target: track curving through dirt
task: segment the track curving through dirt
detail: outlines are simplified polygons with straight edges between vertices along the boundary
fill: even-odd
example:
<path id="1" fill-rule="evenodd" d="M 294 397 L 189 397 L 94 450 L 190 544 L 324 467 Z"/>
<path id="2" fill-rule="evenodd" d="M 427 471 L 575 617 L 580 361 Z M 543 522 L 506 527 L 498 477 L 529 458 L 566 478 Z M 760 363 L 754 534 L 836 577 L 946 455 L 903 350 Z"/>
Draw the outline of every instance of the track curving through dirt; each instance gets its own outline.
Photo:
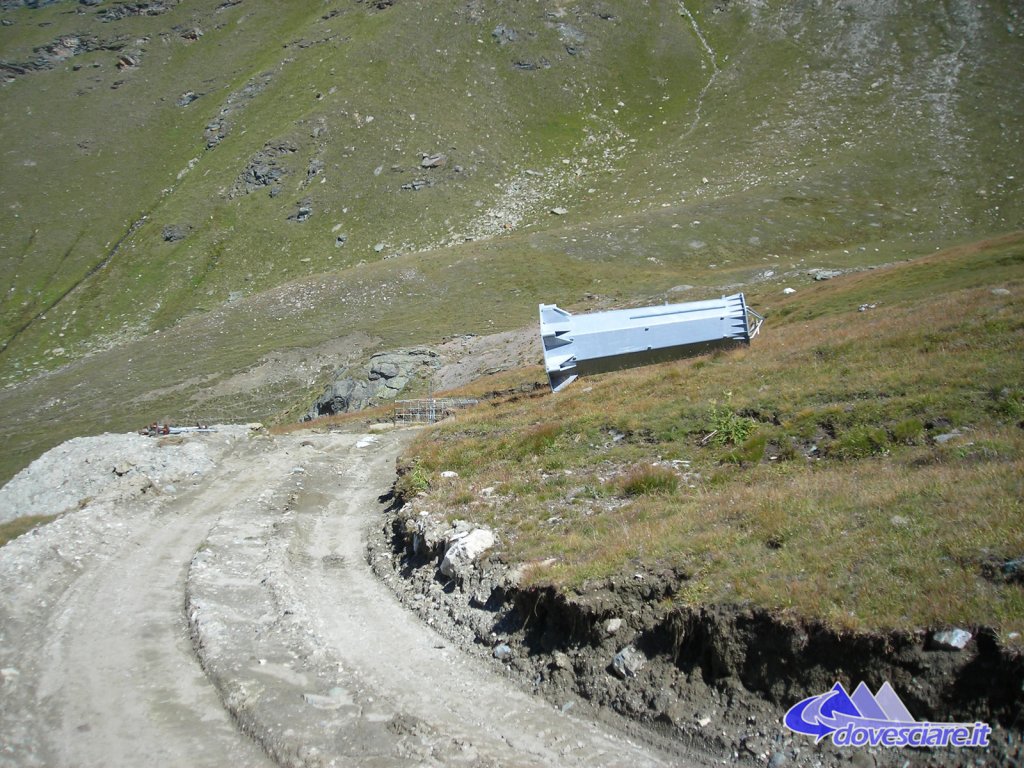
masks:
<path id="1" fill-rule="evenodd" d="M 249 437 L 225 443 L 216 455 L 216 466 L 183 491 L 137 498 L 76 513 L 0 549 L 0 766 L 237 766 L 574 765 L 641 766 L 678 765 L 678 758 L 659 753 L 603 726 L 565 715 L 454 648 L 405 610 L 371 572 L 365 558 L 365 534 L 394 478 L 394 460 L 411 435 L 400 431 L 374 436 L 345 432 Z"/>

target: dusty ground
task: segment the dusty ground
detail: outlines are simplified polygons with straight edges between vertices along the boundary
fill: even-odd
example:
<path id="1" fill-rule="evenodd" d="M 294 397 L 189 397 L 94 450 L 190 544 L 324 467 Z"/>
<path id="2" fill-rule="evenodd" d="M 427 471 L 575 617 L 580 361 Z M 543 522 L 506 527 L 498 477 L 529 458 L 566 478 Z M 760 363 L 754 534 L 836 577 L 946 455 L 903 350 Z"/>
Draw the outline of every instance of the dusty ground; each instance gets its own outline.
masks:
<path id="1" fill-rule="evenodd" d="M 271 437 L 223 427 L 215 434 L 156 439 L 125 435 L 84 440 L 37 469 L 50 487 L 7 493 L 6 503 L 67 512 L 59 519 L 0 548 L 0 675 L 0 764 L 14 766 L 261 765 L 680 765 L 677 758 L 636 743 L 613 729 L 567 715 L 494 674 L 496 666 L 467 656 L 404 610 L 366 566 L 364 530 L 378 517 L 394 476 L 394 460 L 410 434 L 322 433 Z M 150 458 L 130 463 L 118 453 L 128 444 Z M 83 504 L 74 488 L 89 476 L 95 481 Z"/>

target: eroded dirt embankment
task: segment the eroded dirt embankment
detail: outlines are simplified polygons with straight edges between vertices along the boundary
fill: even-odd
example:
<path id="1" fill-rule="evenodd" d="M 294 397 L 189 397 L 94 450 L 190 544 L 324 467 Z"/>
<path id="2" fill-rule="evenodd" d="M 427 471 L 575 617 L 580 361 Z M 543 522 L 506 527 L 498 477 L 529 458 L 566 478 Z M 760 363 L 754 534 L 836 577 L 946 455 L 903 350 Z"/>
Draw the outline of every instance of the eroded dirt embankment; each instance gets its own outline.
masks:
<path id="1" fill-rule="evenodd" d="M 455 529 L 446 525 L 416 500 L 395 499 L 371 546 L 371 563 L 407 605 L 463 647 L 482 656 L 501 658 L 510 676 L 563 708 L 583 707 L 601 716 L 612 711 L 649 729 L 661 739 L 750 764 L 817 766 L 837 765 L 896 766 L 1020 765 L 1024 760 L 1021 717 L 1024 658 L 999 646 L 992 633 L 981 628 L 963 651 L 934 649 L 928 633 L 841 634 L 824 626 L 741 606 L 685 607 L 670 601 L 685 581 L 685 574 L 645 571 L 587 586 L 580 594 L 520 585 L 520 572 L 487 555 L 452 579 L 438 569 Z M 828 691 L 838 680 L 852 689 L 863 680 L 874 690 L 888 680 L 918 720 L 992 724 L 991 746 L 985 750 L 840 749 L 791 733 L 782 726 L 783 713 L 797 701 Z"/>

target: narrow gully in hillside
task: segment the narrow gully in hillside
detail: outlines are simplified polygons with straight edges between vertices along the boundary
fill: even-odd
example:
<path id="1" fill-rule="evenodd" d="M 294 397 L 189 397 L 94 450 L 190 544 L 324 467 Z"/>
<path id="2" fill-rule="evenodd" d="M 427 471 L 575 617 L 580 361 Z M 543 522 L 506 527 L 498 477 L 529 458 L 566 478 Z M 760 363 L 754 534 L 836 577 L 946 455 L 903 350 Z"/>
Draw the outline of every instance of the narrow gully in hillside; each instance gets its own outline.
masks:
<path id="1" fill-rule="evenodd" d="M 694 118 L 690 126 L 683 134 L 683 139 L 689 136 L 698 128 L 703 112 L 703 101 L 708 91 L 712 86 L 720 71 L 715 51 L 709 44 L 696 19 L 687 7 L 684 0 L 679 0 L 679 7 L 680 15 L 684 17 L 689 21 L 695 35 L 704 50 L 712 68 L 711 74 L 698 95 Z"/>
<path id="2" fill-rule="evenodd" d="M 150 211 L 146 211 L 130 225 L 124 233 L 115 243 L 103 259 L 89 268 L 83 276 L 64 291 L 46 306 L 39 310 L 12 333 L 10 337 L 0 342 L 0 358 L 4 355 L 9 347 L 33 325 L 58 306 L 69 296 L 94 276 L 110 264 L 124 242 L 136 232 L 149 218 Z M 65 253 L 61 265 L 67 259 L 81 238 L 81 233 Z"/>

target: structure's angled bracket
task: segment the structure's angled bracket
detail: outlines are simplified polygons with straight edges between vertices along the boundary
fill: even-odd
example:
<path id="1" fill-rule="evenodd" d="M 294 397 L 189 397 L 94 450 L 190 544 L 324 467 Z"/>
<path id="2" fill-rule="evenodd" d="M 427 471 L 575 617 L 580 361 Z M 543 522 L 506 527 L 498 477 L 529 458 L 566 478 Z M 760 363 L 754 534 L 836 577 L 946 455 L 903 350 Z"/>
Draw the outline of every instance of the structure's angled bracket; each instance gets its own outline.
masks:
<path id="1" fill-rule="evenodd" d="M 744 297 L 742 293 L 714 300 L 594 313 L 575 316 L 553 305 L 540 304 L 540 329 L 546 369 L 553 392 L 558 392 L 581 375 L 619 369 L 679 358 L 724 346 L 747 343 L 758 333 L 765 318 L 746 306 Z"/>

